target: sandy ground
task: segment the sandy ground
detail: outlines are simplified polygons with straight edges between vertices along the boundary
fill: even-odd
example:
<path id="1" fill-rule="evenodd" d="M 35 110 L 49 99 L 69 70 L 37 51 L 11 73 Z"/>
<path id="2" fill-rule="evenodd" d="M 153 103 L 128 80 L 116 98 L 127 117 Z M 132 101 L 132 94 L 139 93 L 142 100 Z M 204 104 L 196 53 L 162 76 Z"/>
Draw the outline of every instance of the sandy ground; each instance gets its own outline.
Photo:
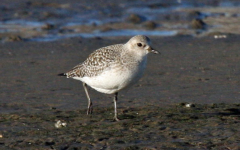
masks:
<path id="1" fill-rule="evenodd" d="M 216 39 L 211 36 L 200 38 L 193 38 L 188 36 L 166 37 L 151 37 L 154 47 L 161 52 L 161 55 L 149 55 L 148 65 L 144 77 L 128 91 L 120 92 L 118 104 L 121 118 L 123 119 L 120 123 L 112 122 L 112 114 L 113 110 L 112 95 L 105 95 L 91 90 L 90 93 L 93 100 L 95 114 L 90 117 L 86 115 L 87 102 L 81 82 L 56 76 L 59 73 L 67 71 L 77 64 L 83 61 L 94 49 L 112 44 L 126 42 L 130 37 L 114 38 L 96 38 L 90 39 L 74 38 L 51 42 L 8 42 L 0 44 L 0 77 L 0 123 L 0 148 L 5 149 L 83 149 L 136 149 L 140 148 L 157 149 L 176 149 L 180 148 L 209 149 L 239 149 L 240 142 L 238 137 L 239 129 L 239 99 L 240 95 L 239 82 L 239 62 L 240 58 L 239 45 L 240 36 L 234 35 L 228 35 L 223 39 Z M 56 129 L 53 124 L 60 119 L 68 123 L 66 128 Z M 196 107 L 188 109 L 183 103 L 193 103 Z"/>
<path id="2" fill-rule="evenodd" d="M 201 103 L 220 103 L 224 102 L 231 103 L 235 103 L 239 102 L 239 60 L 239 36 L 229 36 L 225 39 L 215 39 L 212 37 L 199 38 L 183 37 L 160 38 L 152 37 L 153 47 L 161 52 L 161 55 L 149 54 L 148 65 L 144 77 L 131 90 L 120 92 L 120 98 L 119 105 L 126 106 L 130 104 L 137 106 L 141 106 L 147 104 L 155 104 L 160 106 L 182 102 Z M 58 73 L 67 71 L 84 60 L 95 49 L 115 43 L 125 43 L 130 38 L 106 38 L 86 39 L 76 38 L 74 39 L 69 39 L 53 42 L 12 42 L 1 44 L 1 85 L 1 103 L 12 103 L 20 104 L 24 103 L 30 108 L 35 106 L 42 107 L 47 104 L 51 107 L 57 107 L 63 109 L 81 109 L 86 107 L 86 98 L 82 87 L 82 83 L 71 79 L 67 79 L 57 76 Z M 109 99 L 113 96 L 105 96 L 92 90 L 91 94 L 96 105 L 104 106 L 113 103 Z"/>
<path id="3" fill-rule="evenodd" d="M 239 35 L 234 35 L 239 33 L 239 7 L 226 7 L 220 5 L 226 2 L 222 0 L 206 1 L 185 2 L 197 7 L 190 8 L 186 7 L 171 10 L 172 6 L 178 6 L 177 1 L 156 2 L 140 1 L 103 1 L 102 5 L 98 5 L 99 1 L 90 2 L 85 0 L 77 1 L 54 0 L 50 2 L 45 0 L 28 0 L 16 1 L 2 0 L 0 8 L 0 75 L 0 149 L 8 150 L 17 149 L 31 149 L 35 150 L 44 149 L 68 150 L 89 149 L 120 149 L 129 150 L 146 149 L 150 150 L 161 149 L 191 149 L 236 150 L 240 149 L 240 103 L 239 70 L 240 66 Z M 118 110 L 121 121 L 117 122 L 113 121 L 113 95 L 105 95 L 92 90 L 90 92 L 94 107 L 93 115 L 86 116 L 87 100 L 81 82 L 75 80 L 57 76 L 57 74 L 67 71 L 76 65 L 84 61 L 89 54 L 98 48 L 113 44 L 124 43 L 131 37 L 108 37 L 82 38 L 78 36 L 50 42 L 29 42 L 35 38 L 42 37 L 48 35 L 61 36 L 78 33 L 106 32 L 119 29 L 134 29 L 151 31 L 178 30 L 177 37 L 159 37 L 149 36 L 155 49 L 161 52 L 161 55 L 150 54 L 148 58 L 148 65 L 144 76 L 140 81 L 127 91 L 119 92 Z M 93 23 L 82 25 L 78 23 L 74 26 L 68 26 L 67 23 L 84 16 L 88 19 L 102 20 L 108 18 L 121 20 L 101 24 Z M 155 20 L 149 21 L 138 11 L 132 11 L 142 5 L 145 10 L 157 11 L 163 9 L 170 10 L 163 13 L 155 14 Z M 20 20 L 35 21 L 42 25 L 11 23 Z M 206 26 L 191 21 L 203 15 L 207 15 L 201 19 L 208 25 Z M 239 6 L 237 0 L 230 0 L 228 4 Z M 212 7 L 203 7 L 202 3 Z"/>

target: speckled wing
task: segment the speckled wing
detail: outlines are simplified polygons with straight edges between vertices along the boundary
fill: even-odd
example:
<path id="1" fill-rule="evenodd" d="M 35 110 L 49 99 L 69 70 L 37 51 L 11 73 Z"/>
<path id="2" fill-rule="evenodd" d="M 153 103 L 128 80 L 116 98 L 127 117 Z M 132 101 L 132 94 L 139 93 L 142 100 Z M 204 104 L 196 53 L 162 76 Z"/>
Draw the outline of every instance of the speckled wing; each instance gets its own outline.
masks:
<path id="1" fill-rule="evenodd" d="M 88 77 L 92 77 L 97 75 L 101 73 L 106 69 L 119 60 L 119 59 L 123 44 L 115 44 L 117 45 L 113 45 L 101 48 L 97 50 L 90 54 L 88 58 L 82 63 L 74 67 L 73 69 L 66 73 L 66 74 L 68 78 L 79 77 L 81 78 L 86 76 Z"/>

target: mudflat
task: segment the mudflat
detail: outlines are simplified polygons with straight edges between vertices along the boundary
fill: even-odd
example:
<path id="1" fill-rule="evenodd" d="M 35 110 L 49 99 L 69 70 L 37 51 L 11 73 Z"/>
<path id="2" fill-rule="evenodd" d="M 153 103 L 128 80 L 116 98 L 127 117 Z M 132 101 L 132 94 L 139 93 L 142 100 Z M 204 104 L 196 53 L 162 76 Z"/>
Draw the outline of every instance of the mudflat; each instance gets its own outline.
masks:
<path id="1" fill-rule="evenodd" d="M 67 71 L 76 65 L 84 61 L 89 54 L 98 48 L 112 44 L 125 43 L 130 37 L 87 38 L 72 38 L 50 42 L 6 42 L 0 44 L 0 71 L 1 75 L 0 82 L 0 149 L 7 149 L 183 149 L 239 149 L 240 102 L 239 71 L 240 66 L 239 35 L 227 35 L 227 38 L 215 39 L 212 35 L 199 38 L 194 38 L 190 36 L 160 37 L 150 37 L 155 49 L 161 52 L 161 55 L 149 55 L 147 68 L 144 77 L 130 89 L 119 93 L 118 107 L 120 122 L 113 122 L 113 108 L 112 95 L 106 95 L 90 90 L 94 108 L 93 115 L 86 116 L 87 100 L 81 82 L 57 76 L 57 74 Z M 59 120 L 66 123 L 66 127 L 56 128 L 55 123 Z"/>

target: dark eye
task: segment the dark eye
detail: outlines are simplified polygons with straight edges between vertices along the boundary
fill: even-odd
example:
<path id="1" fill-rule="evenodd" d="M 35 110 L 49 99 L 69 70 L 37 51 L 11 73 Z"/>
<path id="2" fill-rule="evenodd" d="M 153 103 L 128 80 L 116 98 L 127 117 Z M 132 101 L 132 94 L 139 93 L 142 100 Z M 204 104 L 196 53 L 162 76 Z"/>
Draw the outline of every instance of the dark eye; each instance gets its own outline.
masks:
<path id="1" fill-rule="evenodd" d="M 142 45 L 141 43 L 137 43 L 137 44 L 140 48 Z"/>

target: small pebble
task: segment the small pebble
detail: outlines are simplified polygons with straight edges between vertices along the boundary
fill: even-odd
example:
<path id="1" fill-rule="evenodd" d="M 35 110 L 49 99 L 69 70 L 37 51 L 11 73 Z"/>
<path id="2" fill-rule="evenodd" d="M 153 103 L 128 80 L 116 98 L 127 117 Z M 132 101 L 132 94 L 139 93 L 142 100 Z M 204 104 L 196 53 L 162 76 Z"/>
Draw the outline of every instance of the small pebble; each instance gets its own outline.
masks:
<path id="1" fill-rule="evenodd" d="M 61 122 L 63 121 L 59 120 L 55 123 L 55 127 L 58 128 L 66 127 L 67 125 L 67 123 L 65 122 Z"/>
<path id="2" fill-rule="evenodd" d="M 185 106 L 185 107 L 190 108 L 191 107 L 195 107 L 195 105 L 190 103 L 187 103 Z"/>
<path id="3" fill-rule="evenodd" d="M 214 35 L 214 38 L 217 39 L 223 38 L 227 38 L 227 36 L 225 35 Z"/>

